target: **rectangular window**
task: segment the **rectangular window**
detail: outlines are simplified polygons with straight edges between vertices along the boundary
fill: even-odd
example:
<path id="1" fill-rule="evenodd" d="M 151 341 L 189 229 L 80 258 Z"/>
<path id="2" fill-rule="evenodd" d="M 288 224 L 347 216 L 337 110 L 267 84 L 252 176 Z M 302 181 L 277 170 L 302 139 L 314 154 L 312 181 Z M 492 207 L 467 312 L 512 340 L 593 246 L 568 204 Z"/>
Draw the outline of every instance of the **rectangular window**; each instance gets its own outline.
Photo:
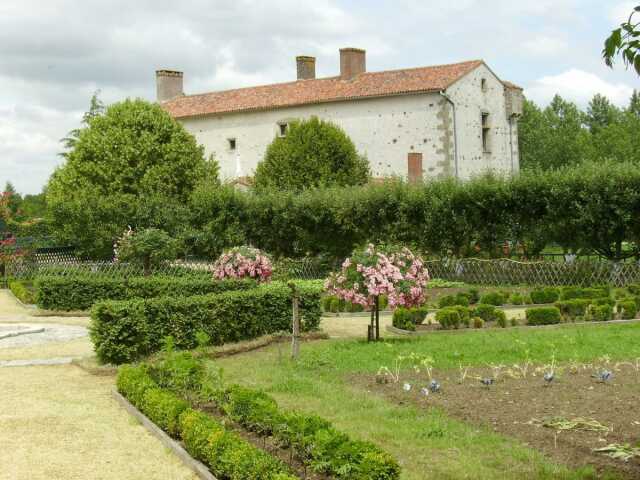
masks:
<path id="1" fill-rule="evenodd" d="M 229 138 L 228 140 L 228 144 L 229 150 L 235 150 L 236 148 L 236 139 L 234 138 Z"/>
<path id="2" fill-rule="evenodd" d="M 490 153 L 490 132 L 489 117 L 489 113 L 485 112 L 482 112 L 481 115 L 482 140 L 482 147 L 484 153 Z"/>

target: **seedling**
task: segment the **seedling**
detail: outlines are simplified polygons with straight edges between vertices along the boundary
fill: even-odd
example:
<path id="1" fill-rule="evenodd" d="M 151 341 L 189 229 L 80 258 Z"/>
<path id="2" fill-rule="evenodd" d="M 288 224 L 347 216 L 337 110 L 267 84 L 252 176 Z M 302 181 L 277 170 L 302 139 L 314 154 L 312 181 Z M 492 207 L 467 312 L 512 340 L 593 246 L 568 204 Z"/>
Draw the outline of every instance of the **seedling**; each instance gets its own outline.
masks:
<path id="1" fill-rule="evenodd" d="M 593 451 L 598 453 L 602 453 L 614 459 L 618 459 L 627 462 L 631 459 L 635 457 L 640 457 L 640 448 L 636 447 L 633 447 L 628 444 L 611 444 L 604 447 L 595 449 Z"/>
<path id="2" fill-rule="evenodd" d="M 465 366 L 464 367 L 460 361 L 458 365 L 459 369 L 459 378 L 458 382 L 459 384 L 463 384 L 466 379 L 467 376 L 470 368 L 471 367 L 467 365 Z"/>

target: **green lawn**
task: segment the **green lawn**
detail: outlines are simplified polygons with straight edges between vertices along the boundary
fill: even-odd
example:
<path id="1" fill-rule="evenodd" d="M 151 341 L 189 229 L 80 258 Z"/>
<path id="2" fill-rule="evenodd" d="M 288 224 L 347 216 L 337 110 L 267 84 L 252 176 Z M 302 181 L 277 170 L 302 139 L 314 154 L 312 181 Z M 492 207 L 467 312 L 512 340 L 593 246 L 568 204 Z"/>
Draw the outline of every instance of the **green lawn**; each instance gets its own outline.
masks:
<path id="1" fill-rule="evenodd" d="M 640 324 L 622 325 L 603 324 L 583 327 L 569 325 L 553 329 L 517 329 L 470 331 L 463 333 L 441 333 L 409 340 L 388 340 L 376 345 L 354 340 L 335 340 L 302 345 L 302 358 L 295 364 L 288 360 L 288 349 L 286 345 L 273 346 L 265 350 L 217 360 L 216 364 L 223 367 L 226 380 L 263 388 L 276 397 L 282 406 L 316 413 L 330 419 L 341 429 L 358 437 L 376 442 L 395 456 L 403 467 L 403 479 L 571 479 L 596 478 L 589 470 L 575 471 L 551 463 L 540 454 L 514 441 L 484 429 L 479 429 L 447 417 L 443 412 L 435 409 L 422 410 L 409 406 L 400 406 L 351 385 L 350 375 L 359 372 L 375 372 L 382 365 L 391 365 L 398 354 L 413 352 L 433 356 L 437 368 L 456 368 L 461 358 L 464 364 L 511 363 L 522 361 L 526 347 L 534 361 L 547 362 L 553 351 L 559 361 L 574 359 L 584 361 L 606 355 L 616 359 L 640 357 Z"/>

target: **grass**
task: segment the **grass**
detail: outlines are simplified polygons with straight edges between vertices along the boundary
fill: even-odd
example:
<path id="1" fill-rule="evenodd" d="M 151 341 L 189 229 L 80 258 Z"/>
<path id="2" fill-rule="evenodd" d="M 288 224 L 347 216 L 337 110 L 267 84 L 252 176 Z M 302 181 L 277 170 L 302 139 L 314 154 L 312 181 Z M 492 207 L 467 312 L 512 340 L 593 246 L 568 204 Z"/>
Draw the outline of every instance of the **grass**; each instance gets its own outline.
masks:
<path id="1" fill-rule="evenodd" d="M 441 334 L 410 339 L 391 339 L 375 344 L 354 340 L 335 340 L 303 345 L 301 359 L 296 363 L 289 361 L 287 345 L 276 345 L 264 350 L 216 360 L 216 364 L 222 367 L 226 380 L 266 389 L 286 408 L 298 409 L 319 414 L 333 421 L 341 429 L 355 436 L 375 442 L 390 452 L 402 463 L 404 480 L 484 478 L 501 479 L 577 479 L 600 478 L 590 469 L 575 471 L 551 463 L 538 452 L 484 428 L 477 428 L 452 419 L 439 409 L 421 409 L 393 404 L 382 398 L 353 385 L 352 375 L 364 372 L 374 373 L 382 365 L 390 366 L 398 355 L 413 352 L 434 357 L 436 368 L 456 368 L 459 361 L 471 365 L 521 362 L 526 348 L 534 362 L 547 362 L 554 351 L 557 361 L 577 360 L 586 361 L 608 354 L 612 359 L 634 358 L 640 354 L 640 324 L 581 327 L 568 325 L 552 330 L 517 329 L 473 331 L 463 334 Z"/>

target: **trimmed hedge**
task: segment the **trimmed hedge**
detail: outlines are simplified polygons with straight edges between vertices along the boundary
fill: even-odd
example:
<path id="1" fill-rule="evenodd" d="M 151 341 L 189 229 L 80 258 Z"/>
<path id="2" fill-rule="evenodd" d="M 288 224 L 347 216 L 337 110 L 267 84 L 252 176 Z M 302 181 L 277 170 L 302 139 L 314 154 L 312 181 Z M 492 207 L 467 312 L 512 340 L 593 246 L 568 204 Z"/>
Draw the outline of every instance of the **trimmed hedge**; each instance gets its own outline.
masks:
<path id="1" fill-rule="evenodd" d="M 421 325 L 424 321 L 428 313 L 428 308 L 423 306 L 424 307 L 417 307 L 409 308 L 399 307 L 394 310 L 392 320 L 392 325 L 397 328 L 411 331 L 415 331 L 417 325 Z"/>
<path id="2" fill-rule="evenodd" d="M 500 306 L 504 305 L 507 299 L 501 292 L 493 291 L 494 292 L 489 292 L 481 296 L 479 303 L 492 305 L 496 306 Z"/>
<path id="3" fill-rule="evenodd" d="M 8 280 L 8 287 L 15 297 L 19 299 L 22 303 L 27 304 L 34 304 L 36 300 L 36 296 L 34 292 L 29 288 L 25 282 L 18 280 Z"/>
<path id="4" fill-rule="evenodd" d="M 293 480 L 298 478 L 289 474 L 289 468 L 278 459 L 255 447 L 234 433 L 226 430 L 223 425 L 213 418 L 203 413 L 191 409 L 186 402 L 167 390 L 159 388 L 148 374 L 147 367 L 143 365 L 121 367 L 118 374 L 117 383 L 118 391 L 151 420 L 173 437 L 183 440 L 188 451 L 191 455 L 207 464 L 212 472 L 222 480 Z"/>
<path id="5" fill-rule="evenodd" d="M 560 297 L 560 289 L 553 287 L 542 288 L 534 289 L 530 294 L 531 301 L 535 304 L 548 304 L 556 302 Z"/>
<path id="6" fill-rule="evenodd" d="M 436 321 L 440 324 L 443 329 L 456 329 L 460 327 L 462 320 L 460 313 L 456 307 L 446 307 L 441 309 L 436 312 Z"/>
<path id="7" fill-rule="evenodd" d="M 572 320 L 584 317 L 587 311 L 587 309 L 592 303 L 592 299 L 574 298 L 575 299 L 556 301 L 555 306 L 560 310 L 561 314 L 567 317 Z"/>
<path id="8" fill-rule="evenodd" d="M 211 343 L 216 345 L 259 337 L 264 334 L 291 330 L 291 291 L 285 284 L 274 282 L 254 289 L 180 298 L 176 297 L 165 297 L 119 301 L 102 301 L 95 304 L 91 313 L 90 334 L 99 360 L 105 363 L 127 363 L 159 350 L 167 336 L 173 337 L 176 347 L 188 350 L 197 346 L 196 333 L 205 332 L 210 338 Z M 303 331 L 318 329 L 321 315 L 320 298 L 322 289 L 321 282 L 298 282 L 302 323 Z"/>
<path id="9" fill-rule="evenodd" d="M 473 310 L 472 315 L 481 318 L 485 322 L 497 321 L 499 315 L 496 313 L 499 311 L 495 306 L 481 303 L 477 305 Z"/>
<path id="10" fill-rule="evenodd" d="M 347 435 L 334 429 L 329 422 L 317 416 L 296 412 L 284 412 L 280 411 L 275 400 L 264 392 L 236 385 L 232 385 L 221 392 L 216 400 L 217 405 L 232 419 L 247 429 L 262 435 L 273 435 L 280 444 L 286 447 L 292 447 L 298 456 L 315 471 L 328 474 L 332 477 L 357 480 L 395 480 L 399 478 L 400 468 L 397 462 L 389 455 L 371 443 L 352 439 Z"/>
<path id="11" fill-rule="evenodd" d="M 610 290 L 606 287 L 595 287 L 591 288 L 575 287 L 564 287 L 561 292 L 560 300 L 583 299 L 588 299 L 610 297 Z"/>
<path id="12" fill-rule="evenodd" d="M 234 280 L 214 281 L 209 276 L 176 277 L 154 276 L 147 277 L 113 278 L 98 276 L 93 277 L 88 275 L 71 277 L 55 276 L 44 276 L 36 279 L 37 297 L 38 306 L 43 309 L 60 311 L 83 310 L 88 310 L 95 302 L 103 300 L 123 300 L 137 298 L 152 298 L 166 296 L 186 297 L 235 290 L 245 290 L 256 287 L 256 282 L 252 280 Z"/>
<path id="13" fill-rule="evenodd" d="M 526 316 L 527 324 L 532 325 L 541 325 L 558 324 L 561 320 L 561 315 L 560 310 L 554 306 L 552 307 L 538 307 L 526 309 Z"/>
<path id="14" fill-rule="evenodd" d="M 617 306 L 617 310 L 619 314 L 621 319 L 635 319 L 638 311 L 638 307 L 634 299 L 623 299 L 618 302 Z"/>
<path id="15" fill-rule="evenodd" d="M 613 307 L 607 303 L 602 305 L 590 305 L 587 311 L 587 320 L 594 321 L 608 321 L 613 319 Z"/>
<path id="16" fill-rule="evenodd" d="M 468 295 L 463 293 L 459 293 L 455 295 L 446 295 L 441 297 L 438 301 L 438 308 L 444 308 L 454 306 L 463 306 L 467 307 L 470 303 L 470 297 L 473 295 Z"/>

